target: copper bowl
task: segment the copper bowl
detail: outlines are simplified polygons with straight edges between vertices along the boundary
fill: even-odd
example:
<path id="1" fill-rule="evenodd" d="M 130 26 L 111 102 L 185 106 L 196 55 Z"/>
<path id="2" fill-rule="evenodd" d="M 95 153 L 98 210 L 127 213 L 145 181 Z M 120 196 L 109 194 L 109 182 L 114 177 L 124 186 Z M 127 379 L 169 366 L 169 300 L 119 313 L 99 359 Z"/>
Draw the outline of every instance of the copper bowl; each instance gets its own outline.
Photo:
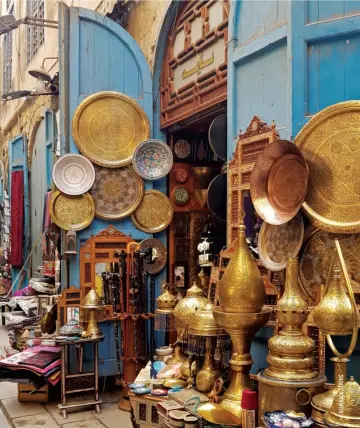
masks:
<path id="1" fill-rule="evenodd" d="M 250 182 L 250 193 L 253 204 L 259 216 L 268 223 L 274 225 L 281 225 L 291 220 L 299 211 L 306 197 L 309 174 L 309 170 L 304 157 L 298 147 L 289 141 L 285 140 L 279 140 L 272 143 L 258 156 L 251 175 Z"/>

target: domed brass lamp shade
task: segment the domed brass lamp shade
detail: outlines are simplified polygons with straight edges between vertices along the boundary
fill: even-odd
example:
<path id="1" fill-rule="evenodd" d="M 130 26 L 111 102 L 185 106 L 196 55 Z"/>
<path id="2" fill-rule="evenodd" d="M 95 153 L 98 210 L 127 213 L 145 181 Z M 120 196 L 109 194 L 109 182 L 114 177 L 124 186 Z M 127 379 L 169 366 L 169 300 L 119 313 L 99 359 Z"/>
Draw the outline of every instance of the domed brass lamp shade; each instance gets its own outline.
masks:
<path id="1" fill-rule="evenodd" d="M 186 296 L 177 304 L 174 310 L 175 323 L 176 327 L 184 329 L 191 323 L 191 319 L 197 311 L 201 310 L 207 303 L 207 299 L 204 297 L 202 289 L 198 287 L 196 283 L 194 282 L 193 286 L 187 290 Z"/>
<path id="2" fill-rule="evenodd" d="M 360 428 L 360 385 L 357 383 L 352 376 L 349 381 L 344 384 L 340 389 L 338 393 L 335 397 L 333 403 L 329 412 L 325 414 L 325 422 L 331 427 L 354 428 Z"/>
<path id="3" fill-rule="evenodd" d="M 174 321 L 173 310 L 177 303 L 176 298 L 169 290 L 169 284 L 164 284 L 163 286 L 164 292 L 156 299 L 157 307 L 155 311 L 155 330 L 160 331 L 175 331 Z"/>
<path id="4" fill-rule="evenodd" d="M 87 329 L 88 336 L 93 338 L 98 337 L 102 335 L 102 333 L 98 325 L 96 317 L 96 310 L 102 309 L 102 304 L 101 299 L 95 289 L 91 289 L 87 294 L 84 299 L 83 303 L 82 308 L 89 311 L 89 317 Z"/>

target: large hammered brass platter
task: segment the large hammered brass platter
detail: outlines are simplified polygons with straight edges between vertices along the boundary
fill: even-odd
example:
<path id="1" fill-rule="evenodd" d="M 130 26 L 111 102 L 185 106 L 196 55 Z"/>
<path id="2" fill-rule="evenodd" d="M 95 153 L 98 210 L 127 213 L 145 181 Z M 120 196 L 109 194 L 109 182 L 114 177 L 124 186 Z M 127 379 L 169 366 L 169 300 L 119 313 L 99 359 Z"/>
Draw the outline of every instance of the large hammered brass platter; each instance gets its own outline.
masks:
<path id="1" fill-rule="evenodd" d="M 72 128 L 73 137 L 77 146 L 82 154 L 91 160 L 95 164 L 112 168 L 128 165 L 131 163 L 133 152 L 140 143 L 149 138 L 150 134 L 150 125 L 146 114 L 143 110 L 133 99 L 117 92 L 106 91 L 104 92 L 99 92 L 86 98 L 78 107 L 73 117 Z"/>
<path id="2" fill-rule="evenodd" d="M 305 239 L 299 258 L 299 272 L 300 282 L 304 290 L 311 299 L 315 302 L 317 297 L 316 292 L 318 292 L 321 284 L 325 284 L 327 279 L 330 263 L 334 248 L 334 238 L 340 239 L 339 240 L 348 272 L 351 279 L 360 283 L 360 272 L 359 268 L 360 252 L 360 234 L 335 234 L 319 229 L 315 229 L 310 232 Z"/>
<path id="3" fill-rule="evenodd" d="M 143 197 L 144 191 L 144 187 L 143 180 L 139 177 L 131 166 L 114 169 L 95 165 L 95 179 L 94 184 L 90 192 L 95 201 L 96 209 L 96 216 L 108 220 L 115 220 L 124 218 L 132 214 L 139 205 Z"/>
<path id="4" fill-rule="evenodd" d="M 307 195 L 302 208 L 315 226 L 334 233 L 355 233 L 360 232 L 360 101 L 349 101 L 336 104 L 325 109 L 314 116 L 303 128 L 294 141 L 302 152 L 309 167 L 310 177 Z"/>
<path id="5" fill-rule="evenodd" d="M 168 197 L 158 190 L 146 190 L 142 201 L 131 217 L 133 222 L 138 229 L 148 233 L 157 233 L 163 230 L 171 223 L 173 216 L 173 207 L 171 202 Z"/>
<path id="6" fill-rule="evenodd" d="M 52 220 L 56 225 L 65 230 L 79 231 L 90 225 L 95 216 L 95 204 L 91 195 L 87 193 L 77 196 L 69 196 L 57 190 L 53 195 L 50 202 L 50 213 Z"/>

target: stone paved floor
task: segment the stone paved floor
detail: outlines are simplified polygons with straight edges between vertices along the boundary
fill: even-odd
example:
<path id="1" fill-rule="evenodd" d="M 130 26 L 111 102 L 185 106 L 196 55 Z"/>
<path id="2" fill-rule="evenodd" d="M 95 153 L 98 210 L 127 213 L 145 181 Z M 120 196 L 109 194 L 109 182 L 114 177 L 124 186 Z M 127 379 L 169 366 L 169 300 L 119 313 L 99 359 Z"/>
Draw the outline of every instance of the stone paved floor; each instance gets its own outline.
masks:
<path id="1" fill-rule="evenodd" d="M 0 382 L 0 428 L 55 428 L 59 427 L 68 428 L 131 428 L 130 418 L 129 413 L 118 410 L 118 393 L 108 393 L 100 394 L 100 398 L 103 402 L 101 409 L 101 413 L 97 414 L 93 409 L 69 413 L 67 419 L 63 419 L 61 414 L 57 407 L 57 403 L 40 404 L 38 403 L 19 403 L 17 399 L 17 384 L 6 382 Z M 6 345 L 8 341 L 6 328 L 0 325 L 0 345 Z M 73 401 L 82 401 L 91 398 L 88 394 L 83 396 L 73 397 Z"/>

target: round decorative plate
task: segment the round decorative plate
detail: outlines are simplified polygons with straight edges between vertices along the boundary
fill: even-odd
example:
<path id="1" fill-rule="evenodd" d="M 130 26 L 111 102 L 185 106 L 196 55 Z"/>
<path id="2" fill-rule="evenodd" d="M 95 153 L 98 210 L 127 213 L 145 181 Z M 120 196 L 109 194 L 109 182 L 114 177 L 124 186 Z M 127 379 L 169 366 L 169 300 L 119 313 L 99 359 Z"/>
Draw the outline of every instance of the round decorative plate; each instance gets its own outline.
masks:
<path id="1" fill-rule="evenodd" d="M 53 222 L 62 229 L 67 230 L 79 231 L 89 226 L 95 217 L 95 204 L 92 196 L 88 193 L 77 196 L 69 196 L 57 190 L 53 195 L 50 201 L 50 214 Z"/>
<path id="2" fill-rule="evenodd" d="M 117 92 L 106 91 L 104 92 L 99 92 L 86 98 L 78 107 L 74 115 L 72 125 L 72 131 L 75 142 L 81 153 L 91 160 L 95 164 L 112 168 L 128 165 L 131 163 L 133 152 L 140 143 L 149 138 L 150 134 L 150 126 L 147 116 L 143 110 L 133 99 Z"/>
<path id="3" fill-rule="evenodd" d="M 172 198 L 174 202 L 177 206 L 182 206 L 186 205 L 189 201 L 190 198 L 189 193 L 187 189 L 183 187 L 178 187 L 173 190 Z"/>
<path id="4" fill-rule="evenodd" d="M 333 233 L 355 233 L 360 232 L 360 107 L 360 101 L 349 101 L 336 104 L 325 109 L 314 116 L 302 129 L 295 139 L 295 144 L 300 148 L 309 166 L 310 176 L 309 188 L 303 206 L 305 212 L 315 226 Z"/>
<path id="5" fill-rule="evenodd" d="M 166 176 L 171 170 L 173 163 L 173 155 L 169 145 L 159 140 L 151 139 L 141 143 L 135 150 L 133 156 L 132 163 L 135 170 L 144 180 L 157 180 Z"/>
<path id="6" fill-rule="evenodd" d="M 189 175 L 187 170 L 183 168 L 179 167 L 177 167 L 174 172 L 175 177 L 175 181 L 182 184 L 186 182 L 188 179 Z"/>
<path id="7" fill-rule="evenodd" d="M 172 204 L 168 197 L 159 191 L 157 190 L 146 190 L 142 201 L 138 208 L 135 211 L 132 216 L 132 221 L 138 229 L 148 233 L 157 233 L 165 229 L 171 222 L 173 215 L 173 209 Z"/>
<path id="8" fill-rule="evenodd" d="M 96 216 L 105 219 L 120 219 L 132 214 L 139 205 L 143 197 L 144 191 L 144 187 L 143 180 L 139 177 L 131 166 L 114 169 L 112 169 L 95 165 L 95 181 L 90 193 L 94 198 L 96 206 Z"/>
<path id="9" fill-rule="evenodd" d="M 227 118 L 226 114 L 220 114 L 213 120 L 209 128 L 208 137 L 210 145 L 212 149 L 216 156 L 222 160 L 226 160 L 227 154 Z"/>
<path id="10" fill-rule="evenodd" d="M 174 146 L 174 152 L 177 157 L 183 159 L 187 158 L 190 155 L 191 151 L 191 147 L 190 143 L 187 140 L 181 139 L 177 141 Z"/>
<path id="11" fill-rule="evenodd" d="M 144 240 L 140 242 L 140 249 L 144 251 L 151 250 L 151 261 L 146 258 L 144 260 L 144 267 L 146 271 L 151 274 L 155 274 L 159 272 L 163 269 L 166 264 L 167 258 L 167 252 L 166 248 L 162 243 L 162 242 L 157 239 L 153 238 L 149 238 Z"/>
<path id="12" fill-rule="evenodd" d="M 53 167 L 52 174 L 53 180 L 57 188 L 62 192 L 69 195 L 80 195 L 87 192 L 93 185 L 95 177 L 95 171 L 92 163 L 88 159 L 81 155 L 77 154 L 66 154 L 57 160 Z"/>
<path id="13" fill-rule="evenodd" d="M 304 226 L 301 214 L 297 214 L 292 220 L 282 225 L 276 226 L 263 221 L 258 238 L 258 248 L 260 260 L 264 266 L 272 271 L 279 271 L 285 269 L 286 267 L 288 257 L 296 257 L 302 245 L 304 233 Z"/>
<path id="14" fill-rule="evenodd" d="M 261 218 L 272 225 L 280 225 L 290 221 L 299 211 L 305 199 L 308 184 L 309 170 L 303 155 L 297 146 L 289 141 L 283 140 L 277 140 L 266 147 L 261 154 L 257 157 L 250 179 L 250 192 L 252 201 L 256 211 Z"/>
<path id="15" fill-rule="evenodd" d="M 222 221 L 226 221 L 227 197 L 227 173 L 222 173 L 215 177 L 211 182 L 208 188 L 207 197 L 207 204 L 209 209 L 214 216 Z"/>
<path id="16" fill-rule="evenodd" d="M 340 244 L 350 278 L 359 283 L 360 283 L 360 272 L 359 268 L 360 252 L 360 234 L 335 234 L 327 232 L 323 230 L 317 229 L 307 236 L 300 254 L 299 261 L 299 272 L 300 282 L 304 290 L 315 303 L 317 297 L 316 292 L 321 284 L 325 284 L 328 276 L 330 263 L 334 248 L 334 238 L 339 239 Z"/>

